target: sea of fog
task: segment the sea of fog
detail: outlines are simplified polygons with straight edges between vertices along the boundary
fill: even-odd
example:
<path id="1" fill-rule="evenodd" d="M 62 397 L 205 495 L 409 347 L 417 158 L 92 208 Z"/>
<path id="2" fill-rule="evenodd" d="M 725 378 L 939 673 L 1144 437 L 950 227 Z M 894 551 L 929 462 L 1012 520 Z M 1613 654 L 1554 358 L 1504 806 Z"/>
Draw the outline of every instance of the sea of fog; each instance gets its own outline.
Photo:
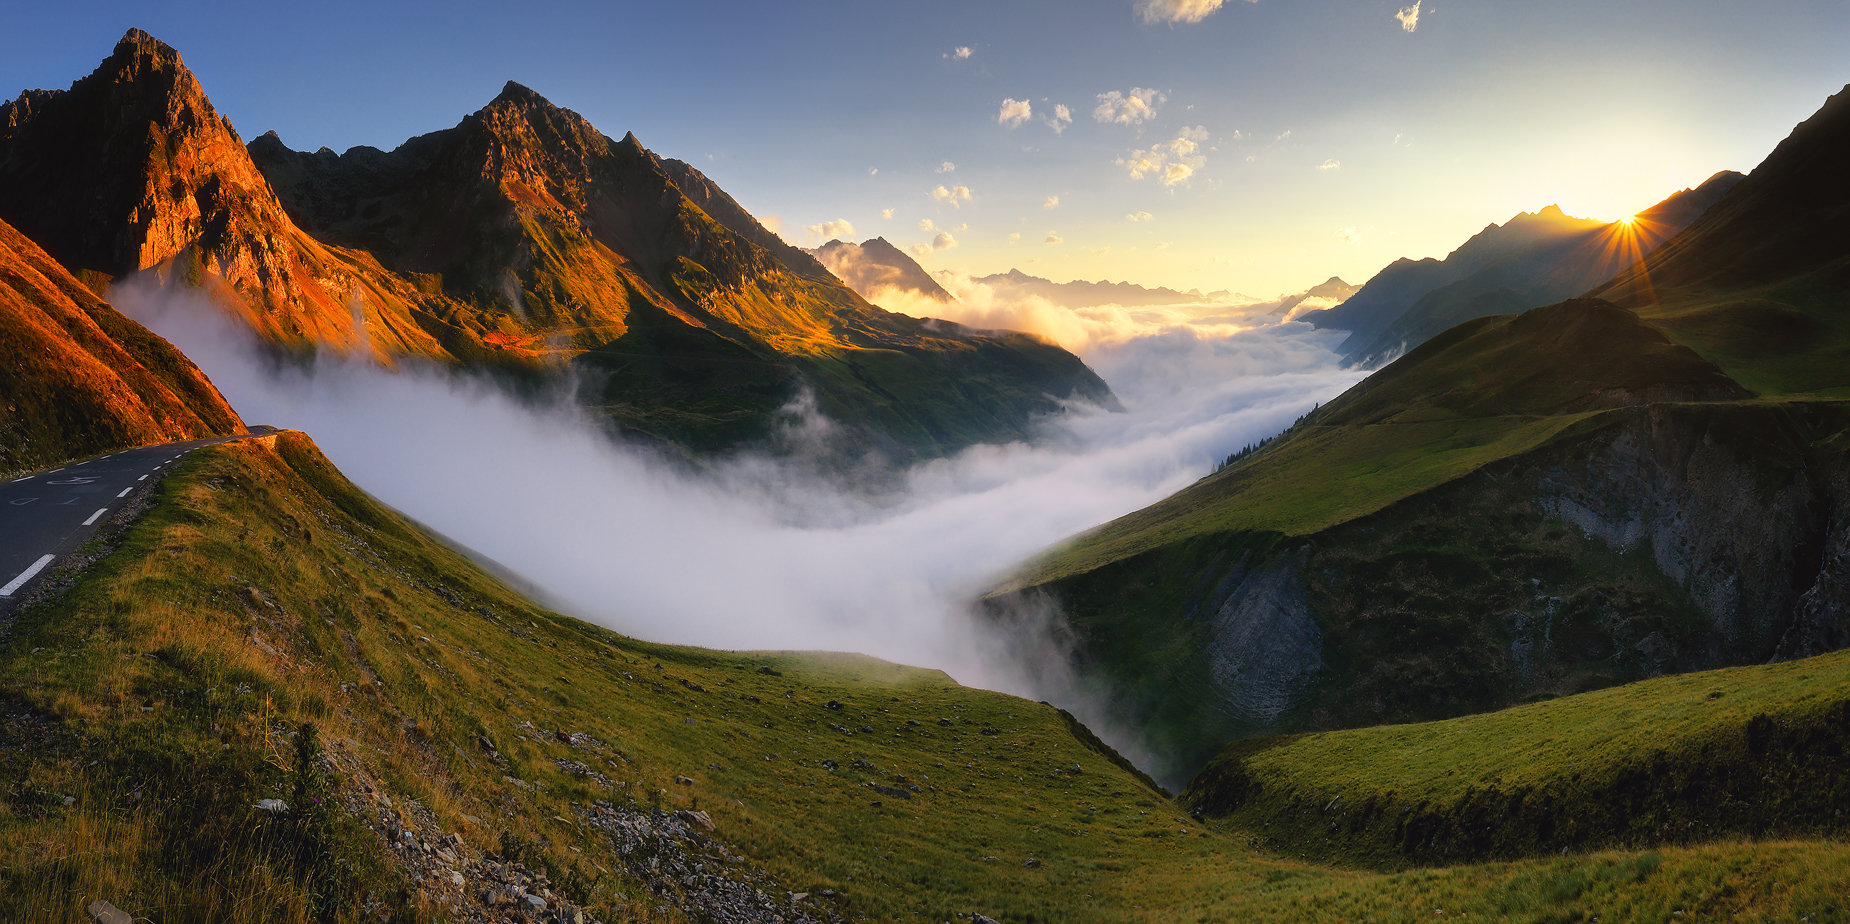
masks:
<path id="1" fill-rule="evenodd" d="M 785 456 L 747 454 L 699 468 L 611 440 L 566 401 L 547 406 L 512 399 L 492 385 L 435 369 L 388 371 L 366 361 L 324 354 L 311 370 L 275 368 L 212 307 L 192 295 L 134 281 L 115 290 L 114 304 L 178 346 L 208 374 L 246 421 L 302 430 L 357 484 L 386 503 L 538 584 L 566 612 L 642 639 L 736 650 L 805 649 L 856 651 L 903 663 L 940 668 L 964 683 L 1054 702 L 1075 712 L 1140 764 L 1151 765 L 1129 730 L 1113 728 L 1075 680 L 1057 620 L 1032 614 L 1004 628 L 972 617 L 971 601 L 1027 557 L 1079 531 L 1152 503 L 1209 473 L 1216 459 L 1283 428 L 1363 375 L 1341 367 L 1331 348 L 1342 335 L 1295 323 L 1239 332 L 1165 322 L 1089 333 L 1077 350 L 1121 397 L 1122 413 L 1081 406 L 1047 420 L 1034 444 L 984 445 L 901 471 L 841 473 L 805 457 L 800 446 L 828 444 L 830 423 L 796 405 Z"/>

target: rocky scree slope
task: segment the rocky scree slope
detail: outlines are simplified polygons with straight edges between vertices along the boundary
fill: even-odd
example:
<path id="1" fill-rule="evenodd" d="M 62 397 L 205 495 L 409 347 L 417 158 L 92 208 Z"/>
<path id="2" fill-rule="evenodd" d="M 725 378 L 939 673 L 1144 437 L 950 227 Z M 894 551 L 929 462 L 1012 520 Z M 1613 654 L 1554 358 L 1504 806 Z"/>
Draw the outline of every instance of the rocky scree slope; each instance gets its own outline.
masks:
<path id="1" fill-rule="evenodd" d="M 0 477 L 133 446 L 243 432 L 243 423 L 202 372 L 169 343 L 112 309 L 24 235 L 0 221 L 0 340 L 7 344 L 0 371 Z"/>

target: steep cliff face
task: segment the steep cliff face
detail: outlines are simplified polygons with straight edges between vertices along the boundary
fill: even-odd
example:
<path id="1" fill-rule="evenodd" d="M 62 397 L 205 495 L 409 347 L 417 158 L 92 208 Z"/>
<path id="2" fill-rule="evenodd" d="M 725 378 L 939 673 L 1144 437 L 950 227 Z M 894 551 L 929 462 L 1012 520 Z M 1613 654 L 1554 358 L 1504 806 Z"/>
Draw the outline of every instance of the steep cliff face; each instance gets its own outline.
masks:
<path id="1" fill-rule="evenodd" d="M 1322 659 L 1323 636 L 1314 619 L 1302 573 L 1303 563 L 1287 555 L 1268 567 L 1238 578 L 1238 585 L 1215 610 L 1210 627 L 1211 642 L 1206 650 L 1209 674 L 1215 695 L 1230 709 L 1256 724 L 1270 724 L 1297 705 L 1313 676 L 1325 666 Z"/>
<path id="2" fill-rule="evenodd" d="M 207 378 L 174 347 L 105 304 L 45 252 L 5 223 L 0 222 L 0 341 L 5 344 L 5 360 L 0 362 L 0 476 L 126 447 L 241 432 L 244 425 Z"/>
<path id="3" fill-rule="evenodd" d="M 1799 600 L 1818 579 L 1830 507 L 1843 502 L 1813 473 L 1840 469 L 1843 459 L 1831 453 L 1816 458 L 1789 429 L 1802 423 L 1739 416 L 1675 414 L 1656 409 L 1633 417 L 1531 479 L 1530 489 L 1543 516 L 1566 523 L 1622 554 L 1644 554 L 1710 621 L 1705 650 L 1677 652 L 1680 664 L 1747 663 L 1768 658 L 1796 620 Z"/>

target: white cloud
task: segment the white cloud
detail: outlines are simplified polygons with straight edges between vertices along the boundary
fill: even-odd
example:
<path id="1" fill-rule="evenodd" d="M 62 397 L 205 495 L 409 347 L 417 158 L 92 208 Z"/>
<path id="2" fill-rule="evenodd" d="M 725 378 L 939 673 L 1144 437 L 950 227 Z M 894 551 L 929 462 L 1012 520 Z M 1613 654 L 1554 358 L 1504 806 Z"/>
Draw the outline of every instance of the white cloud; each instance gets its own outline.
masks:
<path id="1" fill-rule="evenodd" d="M 1043 201 L 1043 209 L 1050 209 L 1057 208 L 1061 202 L 1059 196 L 1049 196 Z"/>
<path id="2" fill-rule="evenodd" d="M 1065 104 L 1054 104 L 1052 116 L 1044 116 L 1040 120 L 1054 130 L 1057 135 L 1062 133 L 1067 126 L 1071 124 L 1072 118 L 1070 109 Z"/>
<path id="3" fill-rule="evenodd" d="M 1274 143 L 1282 142 L 1290 137 L 1292 133 L 1291 130 L 1286 130 L 1274 138 Z"/>
<path id="4" fill-rule="evenodd" d="M 1343 228 L 1337 232 L 1338 239 L 1348 244 L 1359 244 L 1362 239 L 1360 232 L 1353 228 Z"/>
<path id="5" fill-rule="evenodd" d="M 1032 118 L 1032 114 L 1030 102 L 1026 100 L 1017 101 L 1012 98 L 1006 98 L 1001 105 L 998 117 L 998 124 L 1011 129 Z"/>
<path id="6" fill-rule="evenodd" d="M 881 217 L 884 219 L 890 219 L 894 216 L 895 210 L 891 208 L 881 210 Z"/>
<path id="7" fill-rule="evenodd" d="M 1135 222 L 1145 222 L 1153 220 L 1153 215 L 1146 211 L 1137 211 L 1139 212 L 1130 213 L 1125 216 L 1128 221 Z"/>
<path id="8" fill-rule="evenodd" d="M 1340 169 L 1340 161 L 1333 159 L 1326 159 L 1326 161 L 1318 165 L 1316 169 L 1323 171 L 1337 170 Z"/>
<path id="9" fill-rule="evenodd" d="M 1063 243 L 1063 238 L 1053 231 L 1049 231 L 1044 240 L 1044 244 L 1059 244 Z"/>
<path id="10" fill-rule="evenodd" d="M 1095 120 L 1102 123 L 1139 124 L 1155 116 L 1158 108 L 1166 101 L 1166 96 L 1156 90 L 1133 87 L 1127 95 L 1114 90 L 1097 96 L 1099 103 L 1093 114 Z"/>
<path id="11" fill-rule="evenodd" d="M 954 172 L 956 168 L 955 163 L 948 161 L 944 161 L 939 167 L 934 170 L 935 173 L 941 174 Z"/>
<path id="12" fill-rule="evenodd" d="M 1145 23 L 1198 23 L 1225 5 L 1226 0 L 1137 0 L 1135 7 Z"/>
<path id="13" fill-rule="evenodd" d="M 960 202 L 967 202 L 972 201 L 972 195 L 968 187 L 960 186 L 948 188 L 940 185 L 931 192 L 932 198 L 941 203 L 950 204 L 955 208 L 960 206 Z"/>
<path id="14" fill-rule="evenodd" d="M 927 244 L 915 244 L 908 248 L 915 258 L 922 260 L 931 256 L 932 252 L 931 247 Z"/>
<path id="15" fill-rule="evenodd" d="M 931 248 L 935 251 L 951 249 L 956 247 L 959 244 L 949 232 L 941 232 L 936 235 L 931 244 Z"/>
<path id="16" fill-rule="evenodd" d="M 1117 159 L 1117 165 L 1126 168 L 1132 179 L 1141 179 L 1147 176 L 1156 176 L 1165 186 L 1173 186 L 1187 181 L 1198 170 L 1205 165 L 1206 157 L 1198 154 L 1200 144 L 1208 135 L 1204 127 L 1198 126 L 1192 129 L 1183 127 L 1174 140 L 1157 144 L 1146 150 L 1134 150 L 1129 157 Z"/>
<path id="17" fill-rule="evenodd" d="M 811 236 L 825 241 L 829 239 L 852 239 L 855 235 L 855 231 L 851 223 L 845 219 L 839 219 L 834 221 L 830 221 L 808 226 L 807 230 Z"/>
<path id="18" fill-rule="evenodd" d="M 871 177 L 878 174 L 878 168 L 874 167 L 870 167 L 868 172 Z"/>
<path id="19" fill-rule="evenodd" d="M 1395 14 L 1394 18 L 1399 21 L 1404 31 L 1411 33 L 1416 30 L 1420 14 L 1421 2 L 1416 0 L 1416 3 L 1409 7 L 1402 8 Z"/>
<path id="20" fill-rule="evenodd" d="M 932 220 L 928 218 L 920 221 L 918 227 L 921 232 L 931 233 L 937 230 Z"/>
<path id="21" fill-rule="evenodd" d="M 893 473 L 891 488 L 872 493 L 849 479 L 818 476 L 834 462 L 741 452 L 697 469 L 623 446 L 573 407 L 544 408 L 458 375 L 317 363 L 315 376 L 279 374 L 248 351 L 202 349 L 168 325 L 156 328 L 197 360 L 246 418 L 306 430 L 353 481 L 379 499 L 536 582 L 566 611 L 644 640 L 730 648 L 860 651 L 892 661 L 944 669 L 965 685 L 989 685 L 1079 711 L 1086 699 L 1021 680 L 1016 644 L 968 614 L 967 601 L 1013 565 L 1074 533 L 1162 499 L 1198 478 L 1232 449 L 1278 432 L 1317 401 L 1327 401 L 1362 378 L 1329 350 L 1343 335 L 1299 325 L 1220 336 L 1182 324 L 1134 323 L 1111 311 L 1091 318 L 1042 302 L 981 301 L 967 283 L 946 279 L 958 303 L 921 302 L 919 312 L 976 326 L 1036 330 L 1082 353 L 1123 399 L 1127 413 L 1077 412 L 1049 420 L 1053 440 L 981 446 Z M 1081 711 L 1080 718 L 1110 740 L 1111 729 Z M 805 427 L 827 428 L 799 404 Z"/>
<path id="22" fill-rule="evenodd" d="M 968 46 L 957 46 L 954 50 L 951 56 L 958 60 L 965 60 L 970 58 L 973 54 L 972 49 Z"/>
<path id="23" fill-rule="evenodd" d="M 760 224 L 773 233 L 781 236 L 783 230 L 782 225 L 781 216 L 774 214 L 770 214 L 757 217 Z"/>
<path id="24" fill-rule="evenodd" d="M 1110 246 L 1104 246 L 1106 247 L 1092 249 L 1091 252 L 1099 256 L 1107 256 L 1110 252 Z"/>
<path id="25" fill-rule="evenodd" d="M 1012 245 L 1016 243 L 1020 240 L 1021 236 L 1020 232 L 1015 232 L 1008 235 L 1008 242 Z"/>
<path id="26" fill-rule="evenodd" d="M 1168 242 L 1158 242 L 1153 246 L 1157 249 L 1165 249 L 1170 246 Z"/>

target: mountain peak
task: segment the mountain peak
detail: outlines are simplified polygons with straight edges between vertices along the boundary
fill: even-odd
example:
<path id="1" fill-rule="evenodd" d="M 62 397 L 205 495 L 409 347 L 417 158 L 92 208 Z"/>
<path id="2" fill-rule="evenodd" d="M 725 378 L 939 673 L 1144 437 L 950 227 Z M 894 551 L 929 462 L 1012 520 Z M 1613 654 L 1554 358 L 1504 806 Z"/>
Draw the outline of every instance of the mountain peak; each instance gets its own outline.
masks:
<path id="1" fill-rule="evenodd" d="M 136 28 L 130 28 L 118 42 L 115 49 L 119 52 L 125 45 L 135 48 L 150 48 L 169 53 L 175 53 L 173 48 L 142 29 Z"/>
<path id="2" fill-rule="evenodd" d="M 488 105 L 492 107 L 503 104 L 510 104 L 523 107 L 556 108 L 549 100 L 535 91 L 510 79 L 499 95 Z"/>

